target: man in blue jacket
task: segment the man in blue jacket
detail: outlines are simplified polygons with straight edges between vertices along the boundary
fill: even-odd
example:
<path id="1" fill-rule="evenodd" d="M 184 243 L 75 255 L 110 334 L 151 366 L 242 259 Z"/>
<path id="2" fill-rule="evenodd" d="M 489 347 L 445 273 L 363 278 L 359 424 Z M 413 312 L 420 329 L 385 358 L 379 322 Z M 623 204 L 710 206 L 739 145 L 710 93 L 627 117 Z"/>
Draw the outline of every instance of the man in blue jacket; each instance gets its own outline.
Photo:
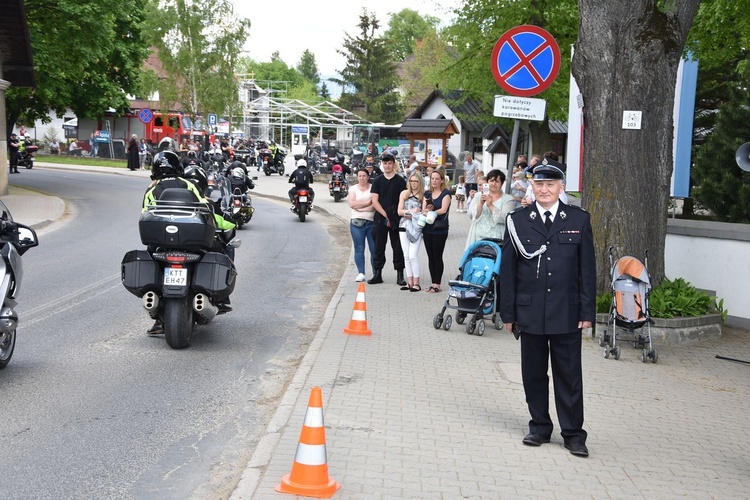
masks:
<path id="1" fill-rule="evenodd" d="M 563 190 L 563 172 L 554 165 L 541 165 L 534 168 L 532 178 L 535 202 L 508 214 L 501 263 L 500 289 L 501 303 L 500 313 L 507 330 L 520 333 L 522 375 L 526 399 L 530 413 L 529 432 L 522 441 L 526 445 L 537 446 L 550 441 L 553 425 L 549 413 L 549 397 L 548 358 L 551 362 L 556 407 L 564 445 L 573 455 L 587 457 L 586 432 L 583 428 L 584 419 L 581 356 L 581 329 L 590 328 L 595 320 L 596 264 L 590 215 L 581 208 L 564 204 L 558 200 Z"/>

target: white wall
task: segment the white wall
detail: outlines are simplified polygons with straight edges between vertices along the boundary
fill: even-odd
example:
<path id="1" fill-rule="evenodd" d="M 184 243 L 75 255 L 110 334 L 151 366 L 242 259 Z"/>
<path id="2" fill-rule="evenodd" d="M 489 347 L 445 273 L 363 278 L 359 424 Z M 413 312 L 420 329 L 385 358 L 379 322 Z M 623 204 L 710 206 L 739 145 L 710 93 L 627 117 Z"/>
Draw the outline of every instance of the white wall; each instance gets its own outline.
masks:
<path id="1" fill-rule="evenodd" d="M 750 323 L 750 295 L 747 290 L 750 279 L 750 267 L 747 263 L 747 256 L 750 252 L 750 242 L 742 239 L 724 239 L 691 235 L 675 234 L 667 234 L 665 250 L 665 274 L 668 279 L 683 278 L 694 286 L 701 289 L 715 291 L 717 298 L 724 300 L 724 307 L 731 317 L 747 319 Z M 733 224 L 725 226 L 742 226 Z"/>
<path id="2" fill-rule="evenodd" d="M 447 146 L 448 149 L 457 159 L 461 151 L 462 137 L 463 133 L 461 129 L 461 124 L 459 119 L 455 118 L 453 113 L 451 110 L 442 99 L 433 99 L 424 110 L 421 116 L 424 119 L 436 119 L 440 116 L 452 119 L 459 132 L 458 134 L 454 134 L 448 141 Z"/>

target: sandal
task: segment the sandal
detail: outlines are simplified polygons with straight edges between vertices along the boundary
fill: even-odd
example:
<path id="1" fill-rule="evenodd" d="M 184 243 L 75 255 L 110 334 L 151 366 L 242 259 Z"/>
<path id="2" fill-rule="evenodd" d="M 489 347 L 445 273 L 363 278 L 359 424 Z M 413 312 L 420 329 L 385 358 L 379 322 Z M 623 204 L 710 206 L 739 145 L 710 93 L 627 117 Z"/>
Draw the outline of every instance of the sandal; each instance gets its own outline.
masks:
<path id="1" fill-rule="evenodd" d="M 408 286 L 409 285 L 400 287 L 400 290 L 403 291 L 408 290 L 411 288 Z"/>
<path id="2" fill-rule="evenodd" d="M 412 292 L 416 292 L 421 291 L 421 287 L 418 283 L 417 285 L 415 285 L 409 290 Z"/>
<path id="3" fill-rule="evenodd" d="M 430 286 L 426 291 L 426 292 L 431 293 L 436 293 L 440 292 L 440 290 L 439 288 L 434 286 Z"/>

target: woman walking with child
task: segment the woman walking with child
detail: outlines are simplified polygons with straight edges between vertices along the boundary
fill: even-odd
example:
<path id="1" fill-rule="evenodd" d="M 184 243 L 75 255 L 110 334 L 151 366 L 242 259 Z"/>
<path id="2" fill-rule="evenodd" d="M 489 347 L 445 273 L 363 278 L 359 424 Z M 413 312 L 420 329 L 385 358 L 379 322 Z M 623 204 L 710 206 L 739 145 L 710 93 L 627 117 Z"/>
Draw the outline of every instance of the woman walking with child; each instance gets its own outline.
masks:
<path id="1" fill-rule="evenodd" d="M 420 277 L 419 252 L 422 242 L 422 234 L 418 219 L 421 214 L 424 197 L 424 188 L 421 173 L 415 172 L 409 176 L 406 189 L 400 195 L 398 206 L 398 213 L 401 217 L 399 224 L 400 230 L 399 236 L 405 260 L 406 285 L 401 287 L 402 291 L 408 290 L 412 292 L 420 291 L 421 287 L 419 283 Z"/>

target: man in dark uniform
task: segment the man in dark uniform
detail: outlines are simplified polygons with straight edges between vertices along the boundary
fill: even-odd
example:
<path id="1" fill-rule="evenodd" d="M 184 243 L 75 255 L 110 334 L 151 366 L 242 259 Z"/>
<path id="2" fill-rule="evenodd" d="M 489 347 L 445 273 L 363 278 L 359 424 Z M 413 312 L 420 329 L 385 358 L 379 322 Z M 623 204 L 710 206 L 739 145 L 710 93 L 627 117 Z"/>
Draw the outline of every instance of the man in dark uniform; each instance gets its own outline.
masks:
<path id="1" fill-rule="evenodd" d="M 405 261 L 399 235 L 399 220 L 398 209 L 400 193 L 406 189 L 406 182 L 402 176 L 396 174 L 395 157 L 390 154 L 384 154 L 381 159 L 384 173 L 373 180 L 371 191 L 372 195 L 372 204 L 375 209 L 373 225 L 373 235 L 375 247 L 373 276 L 367 283 L 372 284 L 383 283 L 382 270 L 386 262 L 385 247 L 389 237 L 393 254 L 393 264 L 397 274 L 397 285 L 406 286 L 404 275 Z"/>
<path id="2" fill-rule="evenodd" d="M 8 143 L 9 157 L 9 174 L 19 173 L 18 169 L 19 151 L 21 144 L 19 139 L 16 133 L 11 133 L 10 139 Z"/>
<path id="3" fill-rule="evenodd" d="M 580 208 L 558 201 L 563 189 L 563 172 L 553 165 L 539 165 L 533 169 L 532 179 L 535 202 L 508 215 L 501 264 L 500 288 L 501 304 L 500 314 L 508 331 L 520 332 L 522 378 L 530 414 L 529 433 L 522 441 L 526 445 L 537 446 L 550 441 L 553 425 L 549 413 L 549 397 L 548 358 L 551 362 L 556 408 L 565 448 L 576 456 L 587 457 L 586 432 L 583 428 L 584 417 L 581 357 L 581 329 L 590 328 L 595 319 L 596 270 L 595 251 L 589 214 Z"/>

